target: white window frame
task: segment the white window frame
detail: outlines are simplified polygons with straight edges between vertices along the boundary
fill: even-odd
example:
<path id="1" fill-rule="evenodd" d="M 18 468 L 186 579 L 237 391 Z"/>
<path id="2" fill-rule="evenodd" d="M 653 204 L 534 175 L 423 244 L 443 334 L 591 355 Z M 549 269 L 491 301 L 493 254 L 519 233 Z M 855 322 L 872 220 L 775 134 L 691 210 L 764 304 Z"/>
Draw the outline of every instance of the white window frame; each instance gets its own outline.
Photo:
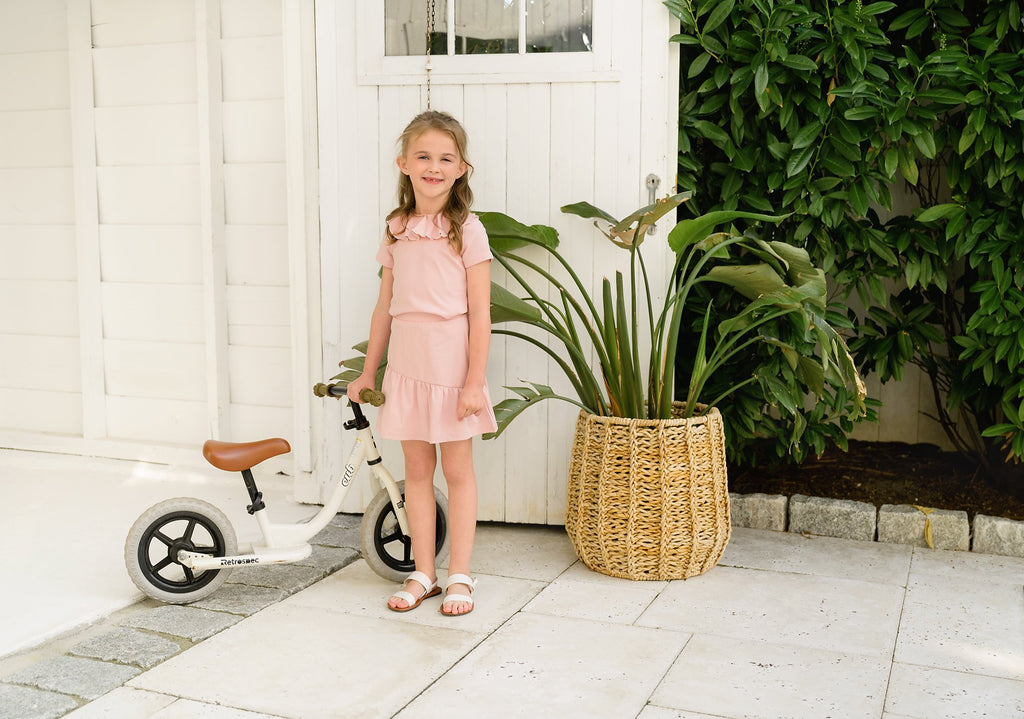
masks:
<path id="1" fill-rule="evenodd" d="M 518 53 L 484 54 L 432 55 L 430 79 L 433 85 L 496 83 L 617 81 L 619 74 L 612 69 L 612 0 L 592 0 L 592 52 L 525 53 L 525 14 L 520 19 L 520 47 Z M 357 72 L 359 85 L 407 85 L 424 83 L 426 74 L 426 56 L 385 56 L 385 16 L 383 0 L 357 0 L 356 10 L 357 38 Z M 449 17 L 454 13 L 454 5 L 448 2 Z M 525 0 L 518 0 L 521 10 Z M 447 27 L 453 26 L 450 18 Z M 453 36 L 449 36 L 450 47 Z"/>

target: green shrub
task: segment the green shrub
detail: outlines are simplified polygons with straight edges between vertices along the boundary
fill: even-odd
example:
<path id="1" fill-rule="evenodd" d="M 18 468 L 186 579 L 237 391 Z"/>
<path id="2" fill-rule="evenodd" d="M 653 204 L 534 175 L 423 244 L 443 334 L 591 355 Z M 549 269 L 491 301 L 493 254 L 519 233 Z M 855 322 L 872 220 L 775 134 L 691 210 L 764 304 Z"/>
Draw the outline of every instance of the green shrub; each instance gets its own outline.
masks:
<path id="1" fill-rule="evenodd" d="M 963 0 L 909 0 L 871 3 L 807 0 L 799 5 L 768 0 L 670 0 L 664 4 L 681 20 L 681 65 L 679 189 L 693 191 L 695 210 L 733 209 L 795 213 L 772 230 L 773 238 L 801 246 L 836 282 L 834 296 L 852 334 L 851 347 L 863 370 L 874 370 L 883 381 L 900 378 L 908 361 L 928 373 L 939 401 L 939 420 L 957 448 L 998 474 L 1004 463 L 1024 457 L 1024 274 L 1021 201 L 1024 196 L 1024 60 L 1019 0 L 968 4 Z M 722 409 L 739 421 L 730 422 L 732 453 L 742 460 L 750 441 L 759 435 L 779 438 L 775 454 L 799 461 L 811 449 L 820 453 L 829 439 L 843 447 L 850 426 L 836 410 L 849 399 L 838 395 L 805 410 L 801 444 L 790 451 L 783 440 L 793 435 L 787 418 L 751 420 L 757 397 L 749 397 L 750 405 Z M 919 209 L 888 217 L 899 180 L 913 191 Z M 856 294 L 864 311 L 848 306 Z M 743 365 L 727 369 L 742 375 Z"/>

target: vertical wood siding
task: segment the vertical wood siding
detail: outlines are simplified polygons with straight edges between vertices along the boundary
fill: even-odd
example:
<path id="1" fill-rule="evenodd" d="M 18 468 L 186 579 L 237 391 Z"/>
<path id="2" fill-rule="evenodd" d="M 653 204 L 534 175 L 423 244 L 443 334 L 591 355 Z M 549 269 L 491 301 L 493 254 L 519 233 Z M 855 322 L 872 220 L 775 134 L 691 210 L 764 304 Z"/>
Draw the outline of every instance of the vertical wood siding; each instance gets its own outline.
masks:
<path id="1" fill-rule="evenodd" d="M 0 21 L 0 309 L 0 425 L 30 432 L 82 433 L 79 326 L 75 240 L 75 180 L 72 168 L 72 145 L 67 12 L 63 0 L 46 0 L 34 3 L 3 3 Z"/>
<path id="2" fill-rule="evenodd" d="M 294 435 L 293 329 L 286 182 L 285 95 L 282 0 L 36 0 L 0 3 L 0 304 L 0 434 L 5 445 L 132 457 L 178 458 L 177 446 L 192 454 L 208 436 L 236 439 Z"/>

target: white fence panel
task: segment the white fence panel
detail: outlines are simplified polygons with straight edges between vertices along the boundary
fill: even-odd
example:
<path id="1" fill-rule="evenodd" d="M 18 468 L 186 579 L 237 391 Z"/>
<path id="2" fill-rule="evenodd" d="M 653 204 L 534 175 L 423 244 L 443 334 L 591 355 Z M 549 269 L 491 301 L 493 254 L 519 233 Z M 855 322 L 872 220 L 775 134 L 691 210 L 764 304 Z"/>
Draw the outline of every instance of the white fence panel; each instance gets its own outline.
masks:
<path id="1" fill-rule="evenodd" d="M 96 107 L 195 103 L 197 89 L 195 48 L 193 42 L 162 45 L 94 48 L 93 55 Z"/>
<path id="2" fill-rule="evenodd" d="M 80 376 L 78 370 L 78 339 L 71 337 L 0 334 L 0 375 L 5 386 L 34 390 L 43 390 L 73 393 L 80 392 Z"/>
<path id="3" fill-rule="evenodd" d="M 198 151 L 197 107 L 194 101 L 181 104 L 98 107 L 95 112 L 97 164 L 101 166 L 161 165 L 195 165 Z"/>
<path id="4" fill-rule="evenodd" d="M 141 398 L 158 398 L 188 400 L 198 402 L 205 398 L 204 358 L 202 345 L 151 341 L 106 340 L 104 344 L 104 356 L 107 373 L 106 391 L 108 395 Z"/>

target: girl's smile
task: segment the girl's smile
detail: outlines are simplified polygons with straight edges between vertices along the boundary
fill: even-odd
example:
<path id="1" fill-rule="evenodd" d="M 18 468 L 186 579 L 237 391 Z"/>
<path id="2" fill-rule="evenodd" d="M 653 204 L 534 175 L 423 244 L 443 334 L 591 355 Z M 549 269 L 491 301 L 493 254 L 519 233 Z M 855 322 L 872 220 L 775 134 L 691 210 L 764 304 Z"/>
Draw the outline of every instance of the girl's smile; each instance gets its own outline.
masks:
<path id="1" fill-rule="evenodd" d="M 448 196 L 457 180 L 466 173 L 468 166 L 461 158 L 456 144 L 453 138 L 445 132 L 430 129 L 417 136 L 409 142 L 406 154 L 397 158 L 397 164 L 401 172 L 409 177 L 413 187 L 417 212 L 424 214 L 434 214 L 442 211 Z"/>

